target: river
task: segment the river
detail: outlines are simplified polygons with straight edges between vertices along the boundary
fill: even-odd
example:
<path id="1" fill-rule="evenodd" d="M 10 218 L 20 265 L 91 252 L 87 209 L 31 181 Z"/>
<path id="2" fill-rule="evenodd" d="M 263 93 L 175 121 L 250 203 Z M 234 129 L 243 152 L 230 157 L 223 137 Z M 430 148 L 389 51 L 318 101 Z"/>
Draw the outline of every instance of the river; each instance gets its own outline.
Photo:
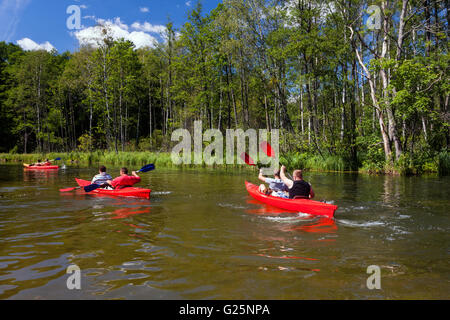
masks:
<path id="1" fill-rule="evenodd" d="M 244 179 L 256 183 L 257 172 L 202 169 L 159 169 L 142 175 L 141 187 L 152 188 L 151 200 L 102 197 L 78 191 L 60 194 L 59 189 L 74 186 L 74 177 L 89 179 L 97 172 L 96 168 L 70 168 L 56 172 L 29 172 L 16 165 L 0 165 L 0 299 L 448 299 L 450 286 L 449 231 L 450 177 L 402 177 L 306 172 L 305 177 L 314 187 L 317 199 L 334 203 L 339 207 L 333 220 L 271 208 L 250 198 L 245 190 Z M 75 264 L 81 269 L 81 289 L 68 290 L 66 268 Z M 367 268 L 373 265 L 380 267 L 380 289 L 369 289 Z M 116 176 L 118 168 L 109 171 Z"/>

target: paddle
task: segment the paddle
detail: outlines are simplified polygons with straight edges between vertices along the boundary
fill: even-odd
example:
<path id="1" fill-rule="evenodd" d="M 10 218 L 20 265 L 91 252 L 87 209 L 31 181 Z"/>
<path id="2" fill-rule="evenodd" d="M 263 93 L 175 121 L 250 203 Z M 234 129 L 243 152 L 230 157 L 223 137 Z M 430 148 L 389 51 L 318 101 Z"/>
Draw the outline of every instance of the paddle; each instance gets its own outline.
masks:
<path id="1" fill-rule="evenodd" d="M 260 143 L 260 147 L 266 155 L 270 158 L 271 158 L 275 157 L 275 153 L 273 149 L 270 144 L 266 141 L 264 141 Z"/>
<path id="2" fill-rule="evenodd" d="M 58 190 L 61 192 L 68 192 L 73 191 L 79 189 L 83 188 L 81 187 L 83 186 L 77 186 L 79 187 L 74 187 L 63 189 Z"/>
<path id="3" fill-rule="evenodd" d="M 256 166 L 256 165 L 251 157 L 245 152 L 244 151 L 241 155 L 241 159 L 248 165 L 252 166 Z"/>
<path id="4" fill-rule="evenodd" d="M 143 172 L 143 173 L 151 171 L 155 169 L 155 165 L 153 164 L 150 164 L 146 165 L 136 172 Z M 97 189 L 101 187 L 101 185 L 95 184 L 90 184 L 92 185 L 85 186 L 84 189 L 85 192 L 88 193 Z"/>
<path id="5" fill-rule="evenodd" d="M 260 143 L 260 147 L 266 155 L 270 158 L 275 158 L 275 153 L 273 149 L 270 144 L 266 141 L 264 141 Z M 293 180 L 292 176 L 288 173 L 286 172 L 288 176 L 291 180 Z M 281 164 L 280 162 L 280 166 L 283 166 L 282 162 Z"/>

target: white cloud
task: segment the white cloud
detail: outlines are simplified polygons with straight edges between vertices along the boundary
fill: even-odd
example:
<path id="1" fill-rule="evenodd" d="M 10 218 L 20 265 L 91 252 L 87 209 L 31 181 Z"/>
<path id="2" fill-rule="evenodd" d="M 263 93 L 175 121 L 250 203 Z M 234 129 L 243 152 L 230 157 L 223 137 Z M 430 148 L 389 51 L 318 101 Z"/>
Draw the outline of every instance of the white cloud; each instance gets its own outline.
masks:
<path id="1" fill-rule="evenodd" d="M 89 7 L 83 4 L 79 6 L 81 9 L 86 9 Z"/>
<path id="2" fill-rule="evenodd" d="M 149 8 L 147 7 L 140 7 L 140 12 L 145 13 L 149 12 Z"/>
<path id="3" fill-rule="evenodd" d="M 28 38 L 24 38 L 22 39 L 17 41 L 17 43 L 22 49 L 26 51 L 30 51 L 45 50 L 49 52 L 55 49 L 55 48 L 50 42 L 46 41 L 45 43 L 39 44 L 32 40 Z"/>
<path id="4" fill-rule="evenodd" d="M 133 29 L 145 32 L 153 33 L 164 34 L 166 30 L 166 27 L 163 25 L 153 25 L 148 22 L 145 22 L 142 24 L 138 22 L 136 22 L 131 25 L 131 26 Z"/>
<path id="5" fill-rule="evenodd" d="M 157 41 L 154 37 L 144 32 L 137 32 L 135 31 L 130 33 L 128 39 L 134 43 L 136 47 L 136 48 L 153 47 L 156 45 Z"/>
<path id="6" fill-rule="evenodd" d="M 185 5 L 189 7 L 191 6 L 191 1 L 187 1 L 186 3 L 185 1 Z"/>
<path id="7" fill-rule="evenodd" d="M 81 30 L 74 33 L 74 35 L 79 42 L 80 46 L 87 46 L 98 47 L 102 42 L 105 37 L 103 30 L 107 30 L 107 35 L 116 40 L 123 38 L 124 39 L 133 42 L 137 48 L 150 47 L 154 47 L 157 42 L 156 38 L 143 31 L 137 31 L 129 32 L 129 27 L 122 22 L 120 18 L 116 18 L 112 20 L 97 19 L 98 26 L 89 27 Z"/>
<path id="8" fill-rule="evenodd" d="M 122 23 L 121 19 L 118 17 L 117 16 L 114 20 L 114 24 L 120 27 L 121 29 L 128 30 L 128 26 L 126 24 Z"/>

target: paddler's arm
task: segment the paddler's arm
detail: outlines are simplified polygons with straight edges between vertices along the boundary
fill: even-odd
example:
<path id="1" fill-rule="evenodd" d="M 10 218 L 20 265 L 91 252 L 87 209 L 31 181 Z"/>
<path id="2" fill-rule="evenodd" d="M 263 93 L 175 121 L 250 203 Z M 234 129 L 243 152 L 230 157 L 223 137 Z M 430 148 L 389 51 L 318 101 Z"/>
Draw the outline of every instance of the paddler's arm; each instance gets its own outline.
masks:
<path id="1" fill-rule="evenodd" d="M 315 194 L 311 185 L 310 190 L 310 199 L 313 199 L 315 196 Z"/>
<path id="2" fill-rule="evenodd" d="M 267 177 L 264 177 L 262 173 L 262 169 L 260 169 L 258 179 L 262 181 L 263 182 L 265 182 L 266 178 Z"/>
<path id="3" fill-rule="evenodd" d="M 293 181 L 286 177 L 285 173 L 286 169 L 286 167 L 284 166 L 282 166 L 280 172 L 280 177 L 281 179 L 288 188 L 289 189 L 291 189 L 293 185 Z"/>
<path id="4" fill-rule="evenodd" d="M 139 177 L 135 171 L 133 171 L 132 174 L 132 178 L 134 178 L 134 182 L 133 180 L 132 185 L 136 184 L 140 182 L 141 182 L 141 178 Z"/>

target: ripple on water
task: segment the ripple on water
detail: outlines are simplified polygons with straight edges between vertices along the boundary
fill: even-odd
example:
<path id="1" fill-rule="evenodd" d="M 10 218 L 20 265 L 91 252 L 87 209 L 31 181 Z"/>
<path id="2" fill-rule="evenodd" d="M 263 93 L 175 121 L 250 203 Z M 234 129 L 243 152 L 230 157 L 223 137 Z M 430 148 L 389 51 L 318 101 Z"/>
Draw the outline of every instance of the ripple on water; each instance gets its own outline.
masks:
<path id="1" fill-rule="evenodd" d="M 364 222 L 358 222 L 347 220 L 339 219 L 335 220 L 340 224 L 341 224 L 352 227 L 356 227 L 367 228 L 380 226 L 384 226 L 385 224 L 385 223 L 380 221 Z"/>
<path id="2" fill-rule="evenodd" d="M 308 214 L 299 212 L 292 216 L 293 215 L 283 216 L 262 216 L 263 219 L 275 222 L 286 223 L 298 222 L 299 220 L 304 221 L 309 221 L 306 219 L 313 218 L 313 216 Z"/>
<path id="3" fill-rule="evenodd" d="M 155 195 L 168 195 L 172 193 L 172 191 L 160 191 L 158 192 L 153 192 L 150 194 Z"/>
<path id="4" fill-rule="evenodd" d="M 217 203 L 218 206 L 224 208 L 228 208 L 240 210 L 238 209 L 246 209 L 246 207 L 244 206 L 228 203 Z"/>

